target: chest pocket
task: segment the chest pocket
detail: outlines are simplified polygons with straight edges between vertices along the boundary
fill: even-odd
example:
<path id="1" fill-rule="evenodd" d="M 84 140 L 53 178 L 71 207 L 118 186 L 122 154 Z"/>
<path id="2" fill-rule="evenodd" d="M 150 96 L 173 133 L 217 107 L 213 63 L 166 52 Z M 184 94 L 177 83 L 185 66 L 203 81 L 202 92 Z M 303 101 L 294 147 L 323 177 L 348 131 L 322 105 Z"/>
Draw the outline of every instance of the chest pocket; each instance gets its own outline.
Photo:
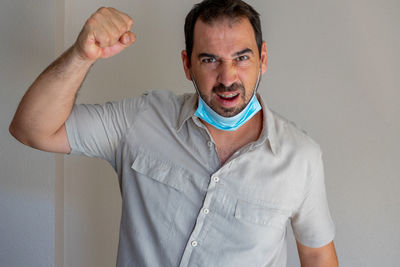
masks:
<path id="1" fill-rule="evenodd" d="M 139 225 L 141 230 L 134 233 L 140 237 L 139 238 L 156 240 L 164 245 L 168 244 L 175 234 L 173 225 L 178 212 L 184 202 L 185 196 L 182 192 L 186 190 L 189 177 L 187 171 L 171 162 L 164 160 L 160 160 L 157 156 L 146 153 L 138 153 L 130 167 L 134 173 L 133 179 L 126 183 L 132 183 L 132 191 L 124 197 L 124 201 L 130 201 L 131 209 L 128 216 L 130 216 L 128 221 L 133 225 Z"/>
<path id="2" fill-rule="evenodd" d="M 184 191 L 186 187 L 190 174 L 184 169 L 169 162 L 160 160 L 155 157 L 148 154 L 143 153 L 139 153 L 139 154 L 134 161 L 131 166 L 132 169 L 137 172 L 160 183 L 167 185 L 179 191 Z"/>
<path id="3" fill-rule="evenodd" d="M 236 219 L 262 226 L 270 226 L 277 227 L 281 229 L 285 229 L 291 212 L 289 210 L 285 210 L 266 206 L 258 204 L 254 204 L 243 200 L 238 200 L 236 204 L 235 211 L 234 215 Z"/>

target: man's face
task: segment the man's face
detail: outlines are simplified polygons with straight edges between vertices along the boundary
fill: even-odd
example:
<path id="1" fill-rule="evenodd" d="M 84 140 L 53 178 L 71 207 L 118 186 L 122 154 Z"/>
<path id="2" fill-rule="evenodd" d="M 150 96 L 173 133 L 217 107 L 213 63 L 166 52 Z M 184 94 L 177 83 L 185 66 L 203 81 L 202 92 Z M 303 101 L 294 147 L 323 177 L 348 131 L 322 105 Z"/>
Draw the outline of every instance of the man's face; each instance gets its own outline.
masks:
<path id="1" fill-rule="evenodd" d="M 207 24 L 198 19 L 195 25 L 193 50 L 190 65 L 187 56 L 186 51 L 181 52 L 186 75 L 189 80 L 194 79 L 197 85 L 202 98 L 209 106 L 219 114 L 226 117 L 234 116 L 243 110 L 252 97 L 260 69 L 261 67 L 261 73 L 265 73 L 267 60 L 265 43 L 263 43 L 261 55 L 261 60 L 258 49 L 253 29 L 248 19 L 244 18 L 233 22 L 227 19 L 217 20 L 211 24 Z"/>

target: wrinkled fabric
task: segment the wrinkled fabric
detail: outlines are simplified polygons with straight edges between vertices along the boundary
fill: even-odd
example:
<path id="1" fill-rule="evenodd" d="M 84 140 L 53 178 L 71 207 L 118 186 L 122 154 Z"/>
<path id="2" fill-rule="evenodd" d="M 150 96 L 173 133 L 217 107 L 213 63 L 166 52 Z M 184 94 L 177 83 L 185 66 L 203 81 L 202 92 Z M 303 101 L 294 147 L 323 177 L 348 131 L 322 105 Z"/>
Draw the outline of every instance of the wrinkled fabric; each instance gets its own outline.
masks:
<path id="1" fill-rule="evenodd" d="M 145 267 L 192 266 L 205 267 L 286 266 L 286 225 L 291 225 L 296 239 L 305 246 L 320 247 L 332 241 L 334 236 L 334 227 L 327 204 L 322 160 L 320 147 L 303 131 L 265 106 L 260 96 L 263 115 L 263 130 L 258 140 L 243 147 L 235 153 L 221 166 L 213 139 L 195 113 L 197 97 L 194 93 L 177 96 L 167 91 L 150 91 L 139 97 L 97 105 L 75 105 L 66 123 L 67 134 L 72 153 L 102 158 L 111 164 L 117 173 L 122 196 L 122 213 L 117 263 L 118 267 L 137 266 Z"/>

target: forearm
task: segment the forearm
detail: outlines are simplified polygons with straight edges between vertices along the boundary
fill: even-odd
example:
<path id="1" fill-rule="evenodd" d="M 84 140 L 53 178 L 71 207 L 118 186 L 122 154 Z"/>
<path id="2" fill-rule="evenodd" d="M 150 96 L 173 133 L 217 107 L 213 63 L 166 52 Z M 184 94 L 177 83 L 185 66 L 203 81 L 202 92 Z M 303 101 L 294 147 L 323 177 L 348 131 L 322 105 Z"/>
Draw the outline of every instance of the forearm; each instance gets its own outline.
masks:
<path id="1" fill-rule="evenodd" d="M 76 53 L 74 45 L 42 72 L 26 92 L 19 105 L 10 126 L 10 132 L 20 141 L 25 144 L 32 146 L 41 139 L 45 139 L 56 133 L 64 124 L 70 113 L 74 103 L 77 92 L 84 78 L 94 61 L 86 60 L 83 59 Z"/>
<path id="2" fill-rule="evenodd" d="M 10 133 L 22 143 L 41 150 L 63 153 L 70 153 L 66 130 L 64 125 L 72 109 L 77 92 L 91 66 L 97 59 L 111 57 L 120 52 L 135 42 L 136 37 L 130 30 L 134 21 L 127 15 L 113 8 L 106 8 L 102 7 L 95 12 L 86 22 L 79 35 L 75 44 L 47 68 L 32 84 L 20 102 L 13 120 L 10 126 Z"/>

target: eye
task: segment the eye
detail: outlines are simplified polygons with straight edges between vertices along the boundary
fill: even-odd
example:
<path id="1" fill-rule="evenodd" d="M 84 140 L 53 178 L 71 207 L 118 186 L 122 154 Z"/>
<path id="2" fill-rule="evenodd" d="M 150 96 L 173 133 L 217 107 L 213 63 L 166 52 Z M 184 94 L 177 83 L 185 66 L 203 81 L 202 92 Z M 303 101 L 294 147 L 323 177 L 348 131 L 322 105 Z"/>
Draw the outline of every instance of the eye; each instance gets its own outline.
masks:
<path id="1" fill-rule="evenodd" d="M 238 57 L 235 59 L 238 61 L 245 61 L 249 59 L 249 56 L 247 55 L 242 55 Z"/>
<path id="2" fill-rule="evenodd" d="M 203 63 L 212 63 L 216 62 L 216 59 L 212 57 L 207 57 L 209 58 L 202 58 L 201 61 Z"/>

